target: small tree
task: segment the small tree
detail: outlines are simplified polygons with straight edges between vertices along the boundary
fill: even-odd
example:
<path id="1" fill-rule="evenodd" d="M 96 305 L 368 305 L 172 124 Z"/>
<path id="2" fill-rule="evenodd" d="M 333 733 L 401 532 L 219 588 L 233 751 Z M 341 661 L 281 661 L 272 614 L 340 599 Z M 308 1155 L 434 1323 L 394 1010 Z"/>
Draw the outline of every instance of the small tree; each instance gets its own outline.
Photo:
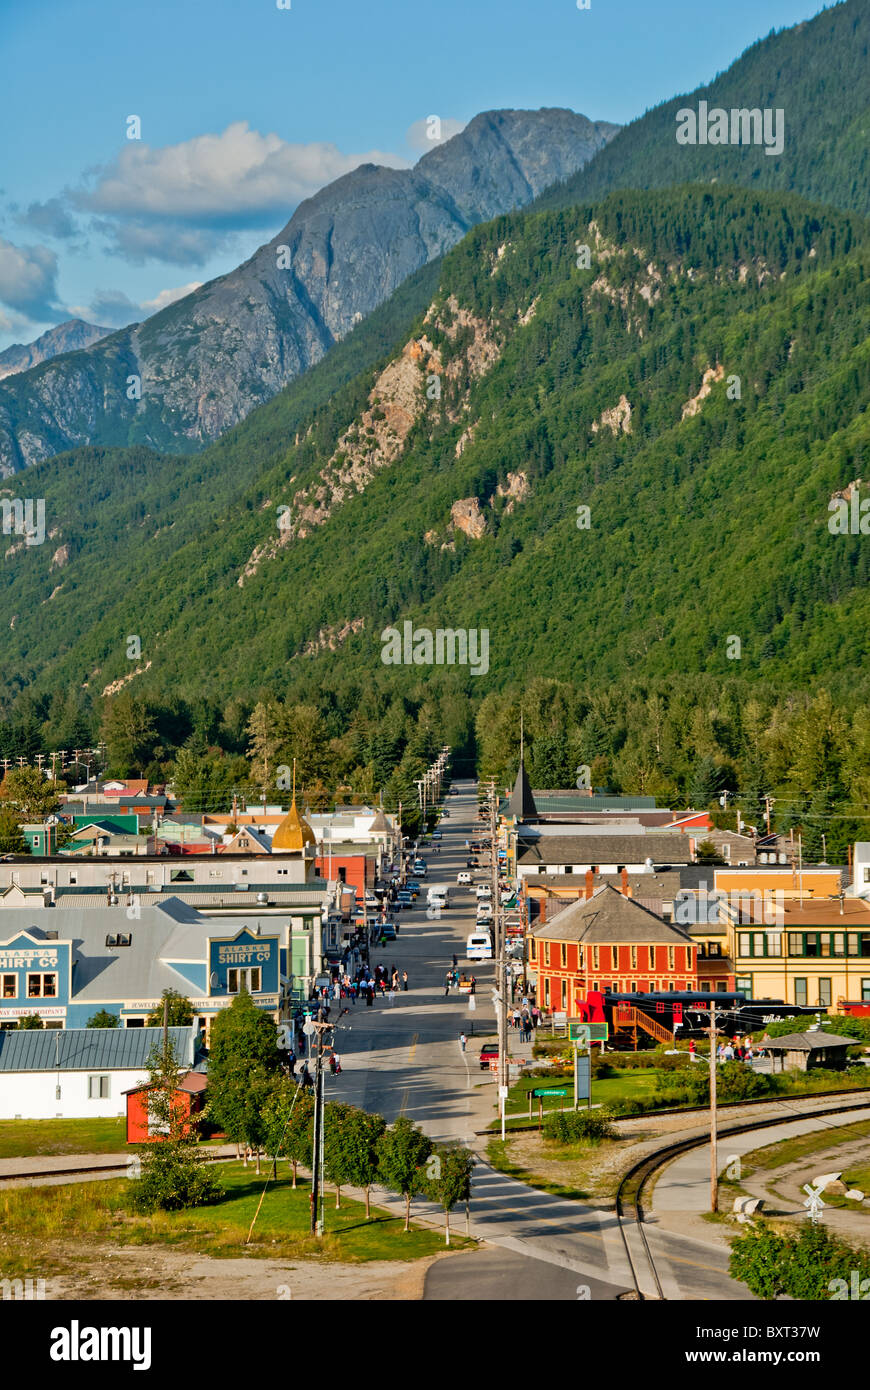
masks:
<path id="1" fill-rule="evenodd" d="M 17 813 L 6 805 L 0 811 L 0 853 L 24 856 L 30 853 L 29 848 L 21 828 L 21 818 Z"/>
<path id="2" fill-rule="evenodd" d="M 257 1008 L 248 992 L 243 990 L 228 1008 L 218 1015 L 212 1026 L 209 1060 L 209 1113 L 230 1138 L 256 1148 L 259 1172 L 259 1153 L 264 1137 L 261 1110 L 266 1103 L 281 1059 L 277 1044 L 277 1030 L 274 1021 L 263 1011 Z"/>
<path id="3" fill-rule="evenodd" d="M 404 1231 L 410 1231 L 410 1206 L 412 1197 L 424 1188 L 427 1181 L 425 1165 L 433 1149 L 432 1141 L 408 1118 L 401 1116 L 391 1128 L 386 1129 L 378 1142 L 378 1174 L 387 1187 L 405 1197 L 406 1205 Z"/>
<path id="4" fill-rule="evenodd" d="M 449 1219 L 451 1210 L 459 1201 L 467 1203 L 470 1199 L 472 1174 L 475 1164 L 474 1156 L 469 1150 L 459 1145 L 438 1145 L 427 1161 L 427 1194 L 441 1205 L 445 1213 L 445 1242 L 450 1245 L 450 1234 Z"/>
<path id="5" fill-rule="evenodd" d="M 47 778 L 39 768 L 25 767 L 8 771 L 0 784 L 0 798 L 19 812 L 24 821 L 31 822 L 44 821 L 45 817 L 60 806 L 56 784 Z"/>
<path id="6" fill-rule="evenodd" d="M 297 1185 L 297 1162 L 310 1166 L 314 1102 L 296 1083 L 293 1078 L 283 1073 L 272 1073 L 270 1086 L 261 1108 L 265 1152 L 272 1157 L 275 1170 L 279 1157 L 285 1157 L 291 1162 L 293 1171 L 293 1188 Z"/>
<path id="7" fill-rule="evenodd" d="M 314 1098 L 300 1087 L 299 1093 L 287 1126 L 283 1148 L 284 1152 L 292 1164 L 293 1176 L 292 1184 L 295 1189 L 297 1183 L 297 1166 L 301 1165 L 310 1170 L 313 1162 Z"/>
<path id="8" fill-rule="evenodd" d="M 91 1029 L 117 1028 L 120 1024 L 119 1016 L 102 1009 L 97 1012 L 87 1021 L 86 1028 Z"/>
<path id="9" fill-rule="evenodd" d="M 341 1186 L 354 1181 L 350 1139 L 355 1116 L 359 1113 L 356 1108 L 342 1103 L 332 1102 L 325 1106 L 323 1131 L 324 1139 L 324 1168 L 326 1179 L 336 1187 L 336 1209 L 340 1208 Z"/>
<path id="10" fill-rule="evenodd" d="M 378 1177 L 379 1161 L 379 1142 L 386 1129 L 386 1121 L 382 1115 L 351 1107 L 350 1114 L 345 1124 L 340 1127 L 339 1133 L 343 1146 L 344 1182 L 365 1189 L 366 1217 L 370 1219 L 370 1199 L 371 1187 Z"/>
<path id="11" fill-rule="evenodd" d="M 160 1002 L 147 1017 L 145 1027 L 162 1027 L 164 1020 L 164 1001 L 168 1001 L 168 1026 L 189 1026 L 193 1023 L 194 1011 L 190 1000 L 173 989 L 166 989 L 162 993 Z"/>
<path id="12" fill-rule="evenodd" d="M 141 1175 L 134 1185 L 132 1203 L 135 1209 L 144 1212 L 159 1210 L 178 1210 L 213 1203 L 221 1196 L 223 1190 L 206 1164 L 206 1158 L 197 1147 L 195 1129 L 178 1089 L 187 1069 L 179 1066 L 172 1045 L 169 1041 L 166 1047 L 154 1051 L 149 1059 L 149 1078 L 147 1096 L 149 1127 L 154 1136 L 151 1144 L 139 1146 L 142 1157 Z"/>
<path id="13" fill-rule="evenodd" d="M 44 1022 L 40 1015 L 35 1013 L 18 1018 L 18 1028 L 21 1030 L 36 1030 L 45 1028 Z"/>

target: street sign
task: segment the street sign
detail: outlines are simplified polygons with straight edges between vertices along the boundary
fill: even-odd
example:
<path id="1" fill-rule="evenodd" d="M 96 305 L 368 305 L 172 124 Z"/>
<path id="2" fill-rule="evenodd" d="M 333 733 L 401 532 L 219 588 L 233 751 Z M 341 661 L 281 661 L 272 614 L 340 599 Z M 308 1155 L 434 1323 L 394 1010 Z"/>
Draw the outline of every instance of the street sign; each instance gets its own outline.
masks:
<path id="1" fill-rule="evenodd" d="M 502 1099 L 507 1099 L 509 1091 L 508 1086 L 499 1086 L 499 1097 Z"/>
<path id="2" fill-rule="evenodd" d="M 606 1042 L 609 1038 L 609 1025 L 605 1022 L 585 1023 L 569 1023 L 569 1039 L 575 1041 L 598 1042 Z"/>
<path id="3" fill-rule="evenodd" d="M 303 1026 L 302 1031 L 305 1035 L 310 1036 L 316 1032 L 316 1028 L 309 1018 Z"/>
<path id="4" fill-rule="evenodd" d="M 565 1097 L 568 1093 L 566 1088 L 537 1088 L 532 1091 L 532 1095 L 537 1098 L 550 1096 Z"/>

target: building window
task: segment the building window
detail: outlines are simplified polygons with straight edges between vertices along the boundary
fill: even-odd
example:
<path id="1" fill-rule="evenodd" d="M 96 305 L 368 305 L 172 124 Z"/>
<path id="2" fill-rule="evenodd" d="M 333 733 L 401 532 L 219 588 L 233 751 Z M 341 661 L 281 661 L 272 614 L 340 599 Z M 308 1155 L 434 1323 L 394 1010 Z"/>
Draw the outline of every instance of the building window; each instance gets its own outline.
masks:
<path id="1" fill-rule="evenodd" d="M 617 946 L 611 946 L 611 968 L 616 971 L 619 967 L 619 951 Z"/>
<path id="2" fill-rule="evenodd" d="M 16 974 L 4 974 L 2 977 L 2 997 L 5 999 L 12 999 L 16 998 L 18 993 L 17 978 Z"/>
<path id="3" fill-rule="evenodd" d="M 34 973 L 27 976 L 27 998 L 55 998 L 57 994 L 57 977 L 55 973 L 45 974 Z"/>
<path id="4" fill-rule="evenodd" d="M 870 1002 L 870 978 L 864 977 L 861 981 L 861 998 L 863 1002 Z"/>
<path id="5" fill-rule="evenodd" d="M 716 980 L 716 987 L 717 991 L 721 992 L 725 992 L 727 989 L 727 980 Z"/>
<path id="6" fill-rule="evenodd" d="M 567 964 L 567 945 L 564 943 L 560 943 L 560 959 L 562 968 L 566 968 Z"/>
<path id="7" fill-rule="evenodd" d="M 214 869 L 209 869 L 209 879 L 218 879 L 222 877 L 222 871 Z"/>
<path id="8" fill-rule="evenodd" d="M 564 978 L 561 982 L 561 1007 L 562 1011 L 567 1011 L 567 982 Z"/>
<path id="9" fill-rule="evenodd" d="M 649 967 L 650 971 L 655 971 L 656 965 L 656 947 L 651 945 L 649 948 Z"/>
<path id="10" fill-rule="evenodd" d="M 630 950 L 630 962 L 632 970 L 636 970 L 638 963 L 638 954 L 636 945 L 631 945 Z"/>
<path id="11" fill-rule="evenodd" d="M 752 975 L 745 975 L 743 976 L 736 976 L 735 983 L 736 992 L 744 994 L 747 999 L 752 999 Z"/>
<path id="12" fill-rule="evenodd" d="M 564 870 L 565 874 L 573 874 L 573 865 L 565 865 Z"/>
<path id="13" fill-rule="evenodd" d="M 544 961 L 545 965 L 550 965 L 550 943 L 545 941 L 544 946 Z"/>
<path id="14" fill-rule="evenodd" d="M 249 968 L 232 968 L 228 970 L 228 993 L 235 994 L 246 988 L 249 993 L 259 992 L 261 988 L 261 967 L 251 967 Z"/>
<path id="15" fill-rule="evenodd" d="M 828 1007 L 832 1001 L 832 982 L 830 977 L 820 977 L 818 980 L 818 1002 L 821 1006 Z"/>
<path id="16" fill-rule="evenodd" d="M 675 946 L 668 946 L 668 969 L 671 970 L 675 969 Z"/>
<path id="17" fill-rule="evenodd" d="M 794 982 L 795 1004 L 803 1007 L 807 1006 L 807 977 L 795 977 Z"/>
<path id="18" fill-rule="evenodd" d="M 708 982 L 701 982 L 700 988 L 702 992 L 711 992 L 711 984 Z"/>
<path id="19" fill-rule="evenodd" d="M 545 977 L 544 982 L 544 999 L 545 1007 L 549 1009 L 550 1003 L 550 982 L 549 977 Z"/>
<path id="20" fill-rule="evenodd" d="M 89 1075 L 88 1080 L 88 1099 L 108 1099 L 110 1094 L 109 1085 L 110 1078 L 108 1074 L 103 1075 Z"/>
<path id="21" fill-rule="evenodd" d="M 597 971 L 600 968 L 599 963 L 599 948 L 597 945 L 593 945 L 592 949 L 593 965 L 593 970 Z"/>
<path id="22" fill-rule="evenodd" d="M 278 876 L 287 876 L 290 871 L 286 868 L 277 868 L 276 872 Z"/>
<path id="23" fill-rule="evenodd" d="M 535 938 L 531 938 L 530 949 L 530 959 L 535 962 L 537 958 L 537 943 Z"/>
<path id="24" fill-rule="evenodd" d="M 70 871 L 69 878 L 69 882 L 70 886 L 74 886 L 78 884 L 78 875 L 77 871 Z"/>

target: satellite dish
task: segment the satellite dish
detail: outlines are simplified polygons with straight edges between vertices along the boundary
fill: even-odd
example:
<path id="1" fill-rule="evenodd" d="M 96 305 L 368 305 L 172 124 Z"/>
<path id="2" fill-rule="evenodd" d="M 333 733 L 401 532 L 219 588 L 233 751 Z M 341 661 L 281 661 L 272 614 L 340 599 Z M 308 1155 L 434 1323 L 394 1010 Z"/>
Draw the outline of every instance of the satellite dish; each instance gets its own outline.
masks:
<path id="1" fill-rule="evenodd" d="M 216 972 L 212 972 L 209 979 L 210 988 L 217 988 L 219 984 L 219 980 L 218 976 Z"/>

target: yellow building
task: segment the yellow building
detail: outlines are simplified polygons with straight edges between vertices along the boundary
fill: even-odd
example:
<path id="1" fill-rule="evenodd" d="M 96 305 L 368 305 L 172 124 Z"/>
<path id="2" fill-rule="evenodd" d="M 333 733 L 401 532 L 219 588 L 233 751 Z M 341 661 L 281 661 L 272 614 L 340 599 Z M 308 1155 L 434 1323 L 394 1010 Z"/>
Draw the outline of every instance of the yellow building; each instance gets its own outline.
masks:
<path id="1" fill-rule="evenodd" d="M 786 897 L 776 914 L 766 911 L 753 917 L 745 913 L 729 912 L 729 952 L 735 964 L 735 988 L 753 999 L 776 998 L 792 1004 L 836 1010 L 845 1001 L 870 1001 L 870 912 L 866 903 L 855 899 L 807 901 L 806 895 L 802 905 L 798 897 Z"/>

